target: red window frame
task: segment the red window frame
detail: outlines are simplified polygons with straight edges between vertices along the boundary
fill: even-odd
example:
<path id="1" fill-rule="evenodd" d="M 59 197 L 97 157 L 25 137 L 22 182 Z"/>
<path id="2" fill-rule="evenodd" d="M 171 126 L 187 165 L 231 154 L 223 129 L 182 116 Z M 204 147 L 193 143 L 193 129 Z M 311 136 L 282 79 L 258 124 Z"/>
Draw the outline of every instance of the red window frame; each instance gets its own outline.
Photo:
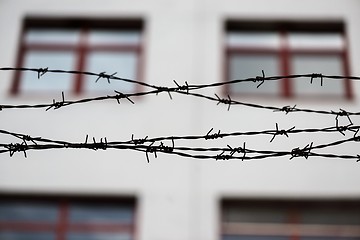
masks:
<path id="1" fill-rule="evenodd" d="M 291 240 L 298 240 L 302 237 L 340 237 L 352 239 L 356 238 L 360 238 L 360 225 L 326 224 L 319 224 L 321 223 L 311 224 L 301 223 L 302 210 L 318 208 L 327 209 L 335 209 L 339 210 L 360 212 L 360 203 L 358 199 L 346 200 L 342 199 L 336 200 L 323 199 L 311 200 L 299 200 L 271 199 L 267 200 L 251 199 L 222 199 L 220 203 L 221 212 L 220 217 L 220 240 L 226 235 L 239 236 L 260 236 L 285 237 Z M 282 209 L 286 214 L 285 222 L 278 223 L 276 222 L 261 222 L 257 223 L 245 222 L 233 222 L 227 221 L 225 211 L 229 211 L 229 209 L 238 207 L 245 208 L 257 208 L 261 209 L 262 207 L 278 209 Z"/>
<path id="2" fill-rule="evenodd" d="M 86 55 L 92 51 L 121 52 L 133 52 L 137 55 L 136 80 L 143 81 L 143 44 L 144 21 L 140 19 L 107 19 L 89 18 L 85 19 L 81 18 L 53 18 L 29 17 L 24 19 L 23 27 L 21 32 L 18 50 L 18 55 L 16 65 L 19 68 L 23 66 L 26 53 L 31 50 L 44 51 L 69 51 L 75 53 L 76 63 L 73 70 L 78 71 L 85 71 L 85 67 Z M 26 31 L 30 29 L 63 29 L 61 30 L 75 29 L 80 31 L 80 41 L 76 44 L 63 44 L 59 43 L 47 44 L 42 43 L 36 44 L 26 44 L 25 39 Z M 90 45 L 85 41 L 81 40 L 87 38 L 89 30 L 96 30 L 94 29 L 105 30 L 133 30 L 141 32 L 141 39 L 139 44 L 102 44 Z M 79 74 L 73 76 L 74 83 L 70 93 L 75 94 L 81 94 L 86 93 L 83 87 L 85 75 Z M 21 71 L 15 71 L 14 78 L 10 91 L 11 96 L 20 94 L 21 77 L 22 73 Z M 135 92 L 140 91 L 140 86 L 136 85 Z M 70 69 L 61 69 L 65 71 Z"/>
<path id="3" fill-rule="evenodd" d="M 135 198 L 131 197 L 106 197 L 92 196 L 72 197 L 66 196 L 62 197 L 50 196 L 34 196 L 12 195 L 0 195 L 0 200 L 9 201 L 14 201 L 37 202 L 39 201 L 53 203 L 57 205 L 59 210 L 57 221 L 54 223 L 9 221 L 0 221 L 0 231 L 9 231 L 41 232 L 53 232 L 56 240 L 66 240 L 66 236 L 68 232 L 76 232 L 88 234 L 95 233 L 127 233 L 131 235 L 133 240 L 137 239 L 137 231 L 136 227 L 137 217 L 137 202 Z M 79 203 L 90 204 L 116 204 L 129 206 L 133 209 L 134 217 L 132 223 L 70 223 L 69 214 L 69 205 L 72 203 Z"/>
<path id="4" fill-rule="evenodd" d="M 249 32 L 270 32 L 268 31 L 279 33 L 280 37 L 280 48 L 276 49 L 268 47 L 238 47 L 228 46 L 226 40 L 224 46 L 225 51 L 224 60 L 224 81 L 232 80 L 234 79 L 230 79 L 230 57 L 234 54 L 264 54 L 262 55 L 271 54 L 279 56 L 280 66 L 279 73 L 283 76 L 291 75 L 291 56 L 295 54 L 300 55 L 313 55 L 317 56 L 326 55 L 337 55 L 342 59 L 344 76 L 350 76 L 350 71 L 348 51 L 348 42 L 346 36 L 344 23 L 328 21 L 324 22 L 314 21 L 299 22 L 273 21 L 254 21 L 228 20 L 225 24 L 225 37 L 230 31 Z M 319 33 L 342 33 L 344 40 L 344 47 L 338 50 L 332 49 L 305 49 L 291 49 L 288 45 L 288 32 Z M 280 96 L 284 98 L 291 98 L 295 97 L 294 92 L 294 88 L 290 79 L 282 79 L 280 82 Z M 353 99 L 353 94 L 350 80 L 345 78 L 343 82 L 343 98 L 349 100 Z M 240 93 L 232 92 L 230 85 L 225 85 L 224 91 L 226 95 L 241 95 Z M 267 94 L 254 94 L 263 96 Z M 311 96 L 310 97 L 318 98 L 318 96 Z M 250 95 L 254 95 L 253 93 L 249 94 Z M 261 73 L 258 74 L 260 77 Z"/>

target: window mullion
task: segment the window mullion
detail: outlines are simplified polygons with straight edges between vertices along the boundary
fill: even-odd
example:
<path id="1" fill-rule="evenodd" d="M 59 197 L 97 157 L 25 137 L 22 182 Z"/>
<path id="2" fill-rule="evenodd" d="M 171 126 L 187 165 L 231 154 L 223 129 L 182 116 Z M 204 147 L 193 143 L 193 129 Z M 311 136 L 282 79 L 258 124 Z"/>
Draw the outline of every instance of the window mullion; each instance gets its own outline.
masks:
<path id="1" fill-rule="evenodd" d="M 80 40 L 76 49 L 77 53 L 76 52 L 77 57 L 76 70 L 79 71 L 84 71 L 86 62 L 86 55 L 89 49 L 88 48 L 88 29 L 81 29 L 81 33 Z M 74 86 L 74 93 L 77 94 L 81 93 L 84 89 L 83 90 L 84 82 L 83 84 L 84 79 L 84 75 L 82 74 L 77 74 L 75 79 Z"/>
<path id="2" fill-rule="evenodd" d="M 280 48 L 281 70 L 283 76 L 287 76 L 290 75 L 290 54 L 288 41 L 287 32 L 281 30 L 280 35 L 281 43 Z M 285 77 L 282 81 L 282 87 L 281 92 L 283 97 L 287 98 L 292 97 L 293 94 L 290 79 L 286 78 Z"/>
<path id="3" fill-rule="evenodd" d="M 59 240 L 66 240 L 67 231 L 68 227 L 68 203 L 64 200 L 62 200 L 59 205 L 59 213 L 57 229 L 56 235 L 56 239 Z"/>

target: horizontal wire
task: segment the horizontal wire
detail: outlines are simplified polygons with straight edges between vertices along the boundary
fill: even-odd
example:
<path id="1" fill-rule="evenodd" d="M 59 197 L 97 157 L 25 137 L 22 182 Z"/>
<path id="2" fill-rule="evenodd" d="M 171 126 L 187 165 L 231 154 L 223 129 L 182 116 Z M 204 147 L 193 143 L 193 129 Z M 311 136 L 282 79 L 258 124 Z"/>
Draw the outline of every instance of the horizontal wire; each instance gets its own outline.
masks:
<path id="1" fill-rule="evenodd" d="M 321 78 L 321 84 L 324 78 L 333 79 L 345 79 L 360 80 L 360 77 L 350 76 L 325 75 L 316 73 L 308 74 L 281 76 L 277 76 L 265 77 L 264 72 L 262 76 L 257 76 L 253 78 L 240 79 L 224 82 L 215 83 L 200 85 L 189 85 L 186 81 L 184 85 L 179 85 L 175 80 L 176 87 L 166 87 L 153 85 L 143 82 L 130 79 L 117 77 L 113 74 L 109 75 L 104 72 L 99 73 L 78 71 L 72 71 L 43 68 L 19 68 L 5 67 L 0 69 L 0 71 L 29 71 L 38 73 L 38 79 L 46 73 L 69 74 L 80 74 L 94 76 L 100 78 L 106 78 L 110 84 L 110 80 L 115 80 L 128 82 L 152 88 L 155 90 L 150 91 L 131 93 L 126 94 L 116 91 L 115 90 L 116 95 L 109 95 L 91 98 L 86 98 L 78 100 L 68 101 L 64 100 L 64 93 L 62 93 L 63 101 L 55 101 L 54 98 L 52 103 L 36 104 L 33 105 L 27 104 L 14 105 L 10 104 L 4 104 L 0 105 L 0 111 L 6 109 L 21 109 L 34 108 L 57 109 L 70 105 L 87 103 L 97 101 L 102 101 L 111 99 L 115 99 L 119 104 L 121 99 L 126 99 L 132 103 L 135 103 L 129 98 L 133 97 L 149 95 L 156 95 L 162 92 L 167 92 L 172 100 L 171 93 L 174 93 L 201 98 L 227 105 L 229 110 L 231 105 L 239 105 L 254 108 L 271 110 L 277 112 L 284 112 L 287 114 L 291 112 L 300 112 L 321 114 L 328 115 L 335 115 L 336 119 L 340 116 L 347 116 L 351 122 L 349 116 L 360 115 L 360 112 L 349 112 L 342 109 L 338 111 L 332 110 L 320 110 L 301 108 L 297 108 L 296 105 L 292 107 L 290 106 L 277 107 L 232 100 L 229 95 L 228 98 L 221 98 L 215 94 L 215 97 L 209 96 L 203 94 L 191 92 L 191 91 L 204 88 L 215 87 L 243 82 L 261 82 L 260 86 L 265 81 L 279 80 L 286 78 L 297 78 L 304 77 L 311 78 L 311 84 L 314 78 Z"/>
<path id="2" fill-rule="evenodd" d="M 116 77 L 114 73 L 110 75 L 103 72 L 99 73 L 89 72 L 58 70 L 54 70 L 46 68 L 0 68 L 0 71 L 29 71 L 36 72 L 39 78 L 47 73 L 66 74 L 83 74 L 97 77 L 96 82 L 103 77 L 109 82 L 113 80 L 129 82 L 154 89 L 149 91 L 130 93 L 125 94 L 115 90 L 115 95 L 109 95 L 92 98 L 87 98 L 70 101 L 66 100 L 62 91 L 62 100 L 46 104 L 0 105 L 0 110 L 7 109 L 46 108 L 46 110 L 55 109 L 75 104 L 81 104 L 95 101 L 116 100 L 120 105 L 120 100 L 125 99 L 133 104 L 132 97 L 154 95 L 166 92 L 172 100 L 171 93 L 180 94 L 200 98 L 227 105 L 229 110 L 232 105 L 240 105 L 254 108 L 271 110 L 275 112 L 304 112 L 331 115 L 335 115 L 336 126 L 320 128 L 297 129 L 293 127 L 289 129 L 279 129 L 277 122 L 276 129 L 259 131 L 225 133 L 208 131 L 208 133 L 203 135 L 169 136 L 150 138 L 146 137 L 137 139 L 132 135 L 131 140 L 124 141 L 108 142 L 105 137 L 97 141 L 93 138 L 93 142 L 88 144 L 88 135 L 84 143 L 74 143 L 65 141 L 42 138 L 1 130 L 0 134 L 8 134 L 23 141 L 19 143 L 0 143 L 0 153 L 9 153 L 11 157 L 17 152 L 23 152 L 26 158 L 27 150 L 66 149 L 70 148 L 77 149 L 88 149 L 97 150 L 118 149 L 144 152 L 149 163 L 149 154 L 154 154 L 156 158 L 158 153 L 172 154 L 187 158 L 225 160 L 236 159 L 247 160 L 262 159 L 286 156 L 290 156 L 290 158 L 316 156 L 326 158 L 353 159 L 360 161 L 359 155 L 341 155 L 329 153 L 316 153 L 311 151 L 318 149 L 322 149 L 347 143 L 360 141 L 360 137 L 356 137 L 360 127 L 352 124 L 351 115 L 360 115 L 360 112 L 348 112 L 342 109 L 334 111 L 307 109 L 288 106 L 280 107 L 269 106 L 232 100 L 230 96 L 221 99 L 216 93 L 214 97 L 194 92 L 195 90 L 245 82 L 260 82 L 257 87 L 259 87 L 266 81 L 280 80 L 286 78 L 297 78 L 304 77 L 311 78 L 310 83 L 316 78 L 320 78 L 322 86 L 324 78 L 331 79 L 345 79 L 360 80 L 360 77 L 325 75 L 316 73 L 297 75 L 265 77 L 263 70 L 261 75 L 253 78 L 240 79 L 224 82 L 199 85 L 189 85 L 186 81 L 184 85 L 180 85 L 174 80 L 176 87 L 164 87 L 124 78 Z M 352 132 L 354 137 L 314 146 L 312 142 L 304 147 L 294 148 L 290 151 L 253 150 L 245 147 L 245 143 L 240 147 L 233 148 L 229 145 L 225 147 L 203 148 L 197 147 L 175 146 L 174 140 L 211 140 L 233 136 L 272 135 L 271 142 L 279 135 L 286 135 L 300 133 L 321 133 L 338 132 L 344 136 L 346 132 Z M 347 117 L 349 123 L 343 126 L 339 125 L 338 117 Z M 166 145 L 161 141 L 171 141 L 171 146 Z"/>
<path id="3" fill-rule="evenodd" d="M 211 134 L 212 128 L 206 135 L 198 136 L 173 136 L 152 138 L 134 139 L 132 134 L 131 140 L 122 142 L 116 141 L 112 142 L 108 142 L 106 137 L 96 141 L 94 137 L 92 142 L 88 142 L 88 134 L 84 143 L 74 143 L 65 141 L 53 140 L 40 137 L 32 137 L 28 135 L 16 133 L 0 129 L 0 133 L 13 136 L 23 141 L 21 142 L 5 144 L 0 142 L 0 153 L 9 153 L 11 157 L 16 152 L 23 152 L 26 158 L 28 150 L 68 149 L 80 149 L 105 150 L 109 149 L 130 150 L 145 152 L 148 163 L 149 161 L 149 154 L 153 153 L 157 158 L 157 153 L 161 153 L 177 155 L 182 157 L 198 159 L 206 159 L 225 160 L 236 159 L 249 160 L 262 159 L 285 156 L 296 157 L 305 157 L 306 159 L 310 156 L 314 156 L 328 158 L 355 159 L 360 162 L 359 155 L 341 155 L 329 153 L 314 153 L 312 150 L 323 149 L 344 144 L 350 142 L 360 142 L 360 137 L 356 136 L 359 130 L 360 126 L 346 126 L 340 130 L 339 127 L 330 127 L 319 129 L 299 129 L 279 130 L 276 124 L 276 131 L 271 130 L 267 130 L 256 132 L 239 132 L 224 134 L 220 137 L 220 132 Z M 232 147 L 228 144 L 227 147 L 197 147 L 175 146 L 175 140 L 201 139 L 206 140 L 216 139 L 221 137 L 245 135 L 253 136 L 261 134 L 286 135 L 293 133 L 299 133 L 334 132 L 339 130 L 343 135 L 345 131 L 355 132 L 353 137 L 315 146 L 311 143 L 303 148 L 294 148 L 290 151 L 257 150 L 246 148 L 244 143 L 242 147 Z M 163 143 L 166 140 L 172 140 L 172 145 L 170 146 Z M 213 153 L 214 151 L 218 154 L 205 155 L 200 153 Z M 143 145 L 148 142 L 152 144 Z M 239 153 L 241 156 L 234 155 Z"/>

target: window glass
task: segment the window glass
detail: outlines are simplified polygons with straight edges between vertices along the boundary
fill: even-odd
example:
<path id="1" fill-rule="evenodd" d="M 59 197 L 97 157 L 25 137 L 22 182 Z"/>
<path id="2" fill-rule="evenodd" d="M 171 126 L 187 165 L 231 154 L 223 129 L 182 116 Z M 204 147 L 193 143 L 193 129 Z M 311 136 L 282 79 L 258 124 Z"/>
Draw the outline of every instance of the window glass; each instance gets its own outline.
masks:
<path id="1" fill-rule="evenodd" d="M 264 72 L 267 76 L 272 76 L 279 75 L 279 60 L 276 55 L 272 55 L 258 54 L 254 55 L 248 54 L 231 54 L 229 61 L 229 80 L 240 79 L 253 78 L 257 76 L 262 76 L 262 69 Z M 231 93 L 263 93 L 278 94 L 280 89 L 279 88 L 279 81 L 267 81 L 258 88 L 257 87 L 261 82 L 243 82 L 236 84 L 231 84 Z"/>
<path id="2" fill-rule="evenodd" d="M 129 206 L 125 206 L 114 204 L 88 204 L 72 204 L 69 209 L 70 213 L 69 217 L 71 223 L 132 223 L 133 219 L 133 208 Z"/>
<path id="3" fill-rule="evenodd" d="M 228 240 L 257 239 L 284 239 L 323 240 L 327 239 L 334 240 L 351 240 L 360 239 L 360 218 L 359 205 L 354 202 L 318 202 L 320 201 L 312 202 L 307 201 L 303 202 L 286 202 L 282 201 L 274 202 L 259 201 L 252 203 L 247 201 L 243 203 L 236 203 L 232 199 L 230 204 L 224 204 L 222 212 L 222 239 Z"/>
<path id="4" fill-rule="evenodd" d="M 0 240 L 55 240 L 55 235 L 54 233 L 34 232 L 21 232 L 1 231 L 0 229 Z"/>
<path id="5" fill-rule="evenodd" d="M 294 54 L 291 63 L 292 73 L 295 74 L 321 73 L 325 75 L 342 75 L 344 71 L 343 70 L 343 65 L 341 57 L 337 55 L 308 55 Z M 324 79 L 322 87 L 320 83 L 320 78 L 313 79 L 313 84 L 310 84 L 310 78 L 298 78 L 292 80 L 294 84 L 294 91 L 295 95 L 300 95 L 315 94 L 319 96 L 328 94 L 340 96 L 344 95 L 344 82 L 341 80 Z"/>
<path id="6" fill-rule="evenodd" d="M 239 236 L 233 235 L 224 235 L 222 238 L 222 240 L 291 240 L 291 238 L 282 236 L 251 236 L 243 235 Z"/>
<path id="7" fill-rule="evenodd" d="M 301 215 L 300 222 L 306 224 L 328 224 L 335 225 L 333 224 L 340 225 L 358 225 L 360 230 L 360 208 L 346 209 L 345 211 L 344 209 L 330 208 L 332 209 L 320 207 L 308 209 L 303 210 Z"/>
<path id="8" fill-rule="evenodd" d="M 93 51 L 88 55 L 88 59 L 86 71 L 90 71 L 96 73 L 105 72 L 110 75 L 117 72 L 116 76 L 118 77 L 130 79 L 136 79 L 137 62 L 138 60 L 137 54 L 134 52 L 97 52 Z M 135 92 L 135 84 L 117 80 L 110 80 L 110 85 L 106 78 L 99 79 L 96 83 L 96 79 L 92 76 L 86 76 L 85 87 L 86 90 L 95 92 L 98 91 L 112 91 L 116 90 L 125 93 Z"/>
<path id="9" fill-rule="evenodd" d="M 53 90 L 62 91 L 68 92 L 74 83 L 72 79 L 74 75 L 70 74 L 54 74 L 46 73 L 38 79 L 37 73 L 31 72 L 22 72 L 22 83 L 20 87 L 22 91 L 26 92 L 31 91 L 55 91 Z M 75 63 L 75 54 L 71 52 L 61 51 L 63 52 L 55 51 L 29 51 L 26 55 L 24 61 L 24 67 L 33 68 L 43 68 L 47 67 L 50 69 L 73 70 Z"/>
<path id="10" fill-rule="evenodd" d="M 10 222 L 8 221 L 15 222 L 32 222 L 36 221 L 41 222 L 48 222 L 53 223 L 57 220 L 58 216 L 58 212 L 57 205 L 51 203 L 45 202 L 36 202 L 14 201 L 0 201 L 0 221 L 4 222 L 5 221 Z"/>
<path id="11" fill-rule="evenodd" d="M 77 30 L 64 30 L 42 29 L 31 29 L 26 32 L 25 37 L 25 42 L 28 44 L 75 44 L 79 42 L 80 38 L 80 32 Z"/>
<path id="12" fill-rule="evenodd" d="M 282 223 L 286 222 L 287 218 L 287 213 L 285 208 L 281 208 L 277 207 L 275 208 L 263 206 L 252 207 L 250 206 L 243 207 L 239 206 L 238 207 L 228 208 L 224 210 L 223 221 L 228 222 L 234 222 L 257 223 Z"/>
<path id="13" fill-rule="evenodd" d="M 360 237 L 333 237 L 329 236 L 331 237 L 325 236 L 327 237 L 312 236 L 314 237 L 300 237 L 299 240 L 359 240 L 360 238 Z"/>
<path id="14" fill-rule="evenodd" d="M 285 76 L 295 74 L 321 73 L 325 75 L 334 75 L 343 76 L 349 74 L 347 55 L 347 50 L 344 31 L 344 24 L 340 22 L 336 23 L 332 22 L 326 23 L 322 22 L 274 21 L 242 21 L 228 20 L 226 24 L 225 50 L 226 62 L 226 80 L 239 79 L 246 73 L 247 77 L 261 76 L 261 70 L 265 70 L 265 76 Z M 334 99 L 352 98 L 351 85 L 350 79 L 338 80 L 324 80 L 324 87 L 320 87 L 320 83 L 309 85 L 310 79 L 304 79 L 285 78 L 276 81 L 268 82 L 256 90 L 257 83 L 226 85 L 227 94 L 242 93 L 237 96 L 255 96 L 259 94 L 263 96 L 310 97 L 316 96 L 323 97 L 334 97 Z"/>
<path id="15" fill-rule="evenodd" d="M 130 234 L 122 233 L 69 233 L 67 237 L 68 240 L 131 240 L 132 238 Z"/>
<path id="16" fill-rule="evenodd" d="M 263 47 L 279 48 L 280 46 L 280 36 L 278 33 L 266 32 L 229 32 L 227 35 L 227 45 L 231 47 L 260 47 L 265 48 Z"/>
<path id="17" fill-rule="evenodd" d="M 44 69 L 87 72 L 112 74 L 118 72 L 116 76 L 133 80 L 138 80 L 139 66 L 142 50 L 141 42 L 142 38 L 142 20 L 132 20 L 86 19 L 73 18 L 65 19 L 28 18 L 24 24 L 32 26 L 25 29 L 19 52 L 19 58 L 17 62 L 22 63 L 17 67 Z M 105 79 L 101 79 L 95 84 L 96 77 L 63 73 L 50 74 L 46 72 L 39 80 L 37 72 L 20 72 L 15 74 L 15 78 L 11 90 L 12 94 L 26 93 L 46 94 L 50 91 L 58 94 L 62 92 L 74 94 L 82 94 L 98 92 L 100 94 L 115 90 L 125 93 L 133 93 L 136 89 L 134 84 L 117 81 L 113 81 L 109 85 Z"/>
<path id="18" fill-rule="evenodd" d="M 137 44 L 135 45 L 140 44 L 140 42 L 141 36 L 139 31 L 90 31 L 89 36 L 89 43 L 92 44 Z"/>
<path id="19" fill-rule="evenodd" d="M 344 46 L 344 42 L 342 34 L 338 33 L 321 33 L 315 34 L 317 33 L 310 34 L 312 33 L 289 33 L 288 38 L 288 43 L 290 48 L 295 49 L 299 48 L 314 49 L 342 49 Z"/>

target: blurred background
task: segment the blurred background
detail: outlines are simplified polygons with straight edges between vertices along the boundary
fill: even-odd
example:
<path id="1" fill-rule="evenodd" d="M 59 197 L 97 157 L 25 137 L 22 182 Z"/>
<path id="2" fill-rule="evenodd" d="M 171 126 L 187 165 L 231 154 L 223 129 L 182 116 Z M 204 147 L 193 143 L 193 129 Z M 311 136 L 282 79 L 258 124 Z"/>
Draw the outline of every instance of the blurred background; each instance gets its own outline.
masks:
<path id="1" fill-rule="evenodd" d="M 284 157 L 245 161 L 197 160 L 159 153 L 149 155 L 149 164 L 144 153 L 125 150 L 92 150 L 62 149 L 27 152 L 27 157 L 22 153 L 0 154 L 0 239 L 113 240 L 239 240 L 360 239 L 360 167 L 356 160 L 344 160 L 314 157 L 289 159 Z M 262 75 L 262 69 L 267 76 L 316 73 L 360 76 L 360 2 L 356 0 L 224 0 L 220 1 L 198 0 L 102 0 L 0 0 L 0 67 L 26 67 L 101 72 L 160 86 L 174 86 L 174 79 L 180 84 L 207 84 Z M 185 95 L 173 94 L 171 101 L 167 93 L 131 98 L 136 104 L 121 99 L 121 105 L 112 100 L 75 105 L 55 110 L 33 109 L 3 109 L 0 113 L 0 129 L 32 136 L 82 143 L 87 135 L 98 140 L 106 137 L 108 141 L 126 141 L 135 138 L 166 136 L 205 135 L 211 128 L 222 133 L 274 129 L 277 123 L 281 129 L 331 127 L 336 125 L 335 116 L 303 113 L 284 113 L 233 105 L 228 112 L 228 106 Z M 360 85 L 347 79 L 325 80 L 322 87 L 319 79 L 298 78 L 267 82 L 260 87 L 251 82 L 204 89 L 198 92 L 211 96 L 215 93 L 221 97 L 268 106 L 294 106 L 311 109 L 358 112 Z M 38 79 L 37 72 L 0 71 L 0 104 L 27 104 L 50 103 L 64 92 L 66 101 L 114 94 L 114 90 L 126 93 L 145 91 L 146 87 L 118 81 L 97 80 L 95 76 L 46 73 Z M 246 146 L 251 149 L 288 151 L 297 147 L 302 148 L 312 142 L 317 145 L 351 137 L 354 133 L 313 133 L 278 136 L 270 143 L 271 136 L 245 136 L 207 141 L 176 140 L 175 146 L 206 147 Z M 325 149 L 322 153 L 359 155 L 357 142 Z M 17 143 L 19 139 L 1 134 L 0 144 Z M 339 116 L 340 125 L 349 125 L 349 119 Z M 357 126 L 358 119 L 351 117 L 353 124 Z"/>

